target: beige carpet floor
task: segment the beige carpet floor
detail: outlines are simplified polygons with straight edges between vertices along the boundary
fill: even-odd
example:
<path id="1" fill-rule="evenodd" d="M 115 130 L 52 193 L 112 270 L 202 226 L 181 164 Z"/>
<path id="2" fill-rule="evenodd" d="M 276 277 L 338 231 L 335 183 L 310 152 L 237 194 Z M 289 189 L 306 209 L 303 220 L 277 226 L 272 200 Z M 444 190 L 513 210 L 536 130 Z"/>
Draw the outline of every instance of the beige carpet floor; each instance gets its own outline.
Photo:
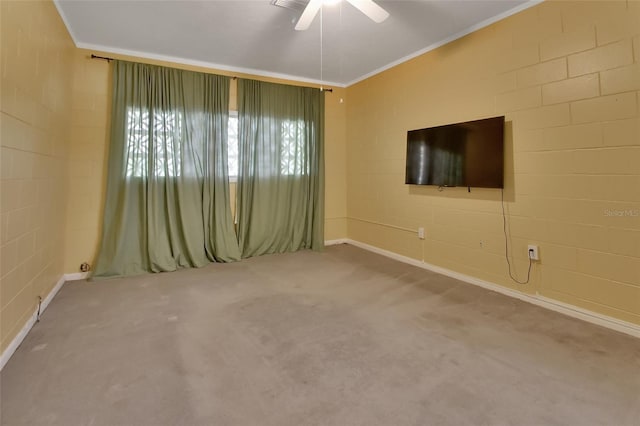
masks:
<path id="1" fill-rule="evenodd" d="M 328 247 L 324 253 L 304 252 L 259 257 L 232 264 L 214 264 L 201 269 L 97 282 L 75 281 L 65 285 L 1 373 L 1 420 L 3 425 L 414 425 L 640 425 L 640 340 L 633 338 L 346 245 Z"/>

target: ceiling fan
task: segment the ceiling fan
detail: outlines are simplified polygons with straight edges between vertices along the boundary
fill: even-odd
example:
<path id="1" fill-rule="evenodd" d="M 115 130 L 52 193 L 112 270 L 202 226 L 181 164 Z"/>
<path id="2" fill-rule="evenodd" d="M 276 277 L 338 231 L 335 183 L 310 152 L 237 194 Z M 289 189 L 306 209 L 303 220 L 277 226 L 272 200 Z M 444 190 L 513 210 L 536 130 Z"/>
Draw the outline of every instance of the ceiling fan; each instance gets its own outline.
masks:
<path id="1" fill-rule="evenodd" d="M 376 23 L 382 23 L 390 14 L 372 0 L 346 0 L 352 5 L 359 10 Z M 322 5 L 329 2 L 326 0 L 310 0 L 306 6 L 295 27 L 295 29 L 300 31 L 308 29 Z"/>

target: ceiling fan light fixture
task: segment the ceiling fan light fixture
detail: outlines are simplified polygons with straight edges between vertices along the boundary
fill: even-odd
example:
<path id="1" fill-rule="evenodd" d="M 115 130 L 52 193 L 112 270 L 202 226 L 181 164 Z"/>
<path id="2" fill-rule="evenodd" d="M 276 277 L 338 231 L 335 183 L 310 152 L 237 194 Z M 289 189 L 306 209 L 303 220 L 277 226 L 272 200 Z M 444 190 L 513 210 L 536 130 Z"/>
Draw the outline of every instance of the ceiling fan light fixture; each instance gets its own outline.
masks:
<path id="1" fill-rule="evenodd" d="M 376 23 L 381 23 L 389 17 L 389 13 L 372 0 L 346 0 L 348 2 Z M 315 17 L 317 13 L 323 5 L 336 4 L 342 0 L 310 0 L 299 19 L 294 29 L 299 31 L 308 29 Z"/>
<path id="2" fill-rule="evenodd" d="M 308 2 L 307 0 L 271 0 L 271 4 L 275 6 L 295 11 L 299 13 L 303 12 Z"/>
<path id="3" fill-rule="evenodd" d="M 300 31 L 308 29 L 316 15 L 318 11 L 321 7 L 323 3 L 323 0 L 310 0 L 299 19 L 294 29 Z"/>
<path id="4" fill-rule="evenodd" d="M 377 23 L 381 23 L 389 17 L 389 13 L 384 9 L 372 0 L 347 0 L 348 2 L 367 16 L 372 20 Z"/>

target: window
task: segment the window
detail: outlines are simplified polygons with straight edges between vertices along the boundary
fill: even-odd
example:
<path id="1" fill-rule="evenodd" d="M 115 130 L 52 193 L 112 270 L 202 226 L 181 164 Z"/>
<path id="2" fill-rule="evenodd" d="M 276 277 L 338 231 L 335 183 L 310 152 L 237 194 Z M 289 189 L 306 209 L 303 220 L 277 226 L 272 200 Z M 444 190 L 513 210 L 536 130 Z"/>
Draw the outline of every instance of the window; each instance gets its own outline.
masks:
<path id="1" fill-rule="evenodd" d="M 234 182 L 237 180 L 239 164 L 238 161 L 238 115 L 237 111 L 230 111 L 228 122 L 228 143 L 227 148 L 228 162 L 228 174 L 231 181 Z"/>
<path id="2" fill-rule="evenodd" d="M 180 139 L 183 133 L 184 121 L 181 112 L 171 111 L 154 111 L 151 115 L 147 109 L 133 108 L 127 108 L 127 127 L 126 177 L 135 177 L 151 176 L 160 177 L 176 177 L 181 175 L 181 148 Z"/>
<path id="3" fill-rule="evenodd" d="M 147 109 L 130 108 L 127 111 L 127 132 L 126 177 L 135 177 L 151 176 L 160 177 L 176 177 L 182 175 L 181 150 L 180 138 L 183 134 L 184 120 L 181 113 L 176 111 L 154 111 L 151 117 Z M 281 134 L 280 171 L 281 175 L 295 175 L 308 174 L 308 165 L 304 160 L 304 134 L 306 127 L 304 121 L 300 120 L 296 121 L 286 120 L 281 123 Z M 237 111 L 231 111 L 228 120 L 228 136 L 227 147 L 228 161 L 227 165 L 229 178 L 234 183 L 237 179 L 239 167 L 238 126 L 238 116 Z M 148 162 L 153 162 L 150 170 Z M 150 141 L 150 134 L 154 136 Z"/>
<path id="4" fill-rule="evenodd" d="M 304 148 L 304 134 L 306 127 L 304 121 L 300 120 L 296 121 L 286 120 L 281 123 L 280 175 L 305 175 L 309 173 L 309 164 L 304 161 L 305 157 Z M 239 167 L 238 158 L 238 115 L 237 111 L 231 111 L 229 116 L 228 127 L 228 173 L 231 181 L 237 181 Z"/>
<path id="5" fill-rule="evenodd" d="M 304 140 L 305 124 L 303 120 L 294 121 L 286 120 L 281 123 L 281 150 L 280 171 L 282 175 L 304 175 L 308 174 L 308 164 L 303 163 L 306 157 L 304 150 Z"/>

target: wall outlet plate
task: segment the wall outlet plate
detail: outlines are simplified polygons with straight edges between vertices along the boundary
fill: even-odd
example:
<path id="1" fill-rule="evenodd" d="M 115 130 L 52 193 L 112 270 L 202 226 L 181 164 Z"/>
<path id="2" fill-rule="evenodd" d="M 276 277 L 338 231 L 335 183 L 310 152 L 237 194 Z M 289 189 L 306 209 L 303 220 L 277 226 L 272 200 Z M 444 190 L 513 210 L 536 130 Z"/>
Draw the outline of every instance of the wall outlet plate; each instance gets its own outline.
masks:
<path id="1" fill-rule="evenodd" d="M 421 228 L 418 228 L 418 238 L 421 239 L 425 239 L 425 231 L 423 227 L 419 227 Z"/>
<path id="2" fill-rule="evenodd" d="M 536 260 L 536 261 L 540 260 L 539 255 L 539 247 L 536 245 L 528 245 L 528 257 L 532 260 Z"/>

